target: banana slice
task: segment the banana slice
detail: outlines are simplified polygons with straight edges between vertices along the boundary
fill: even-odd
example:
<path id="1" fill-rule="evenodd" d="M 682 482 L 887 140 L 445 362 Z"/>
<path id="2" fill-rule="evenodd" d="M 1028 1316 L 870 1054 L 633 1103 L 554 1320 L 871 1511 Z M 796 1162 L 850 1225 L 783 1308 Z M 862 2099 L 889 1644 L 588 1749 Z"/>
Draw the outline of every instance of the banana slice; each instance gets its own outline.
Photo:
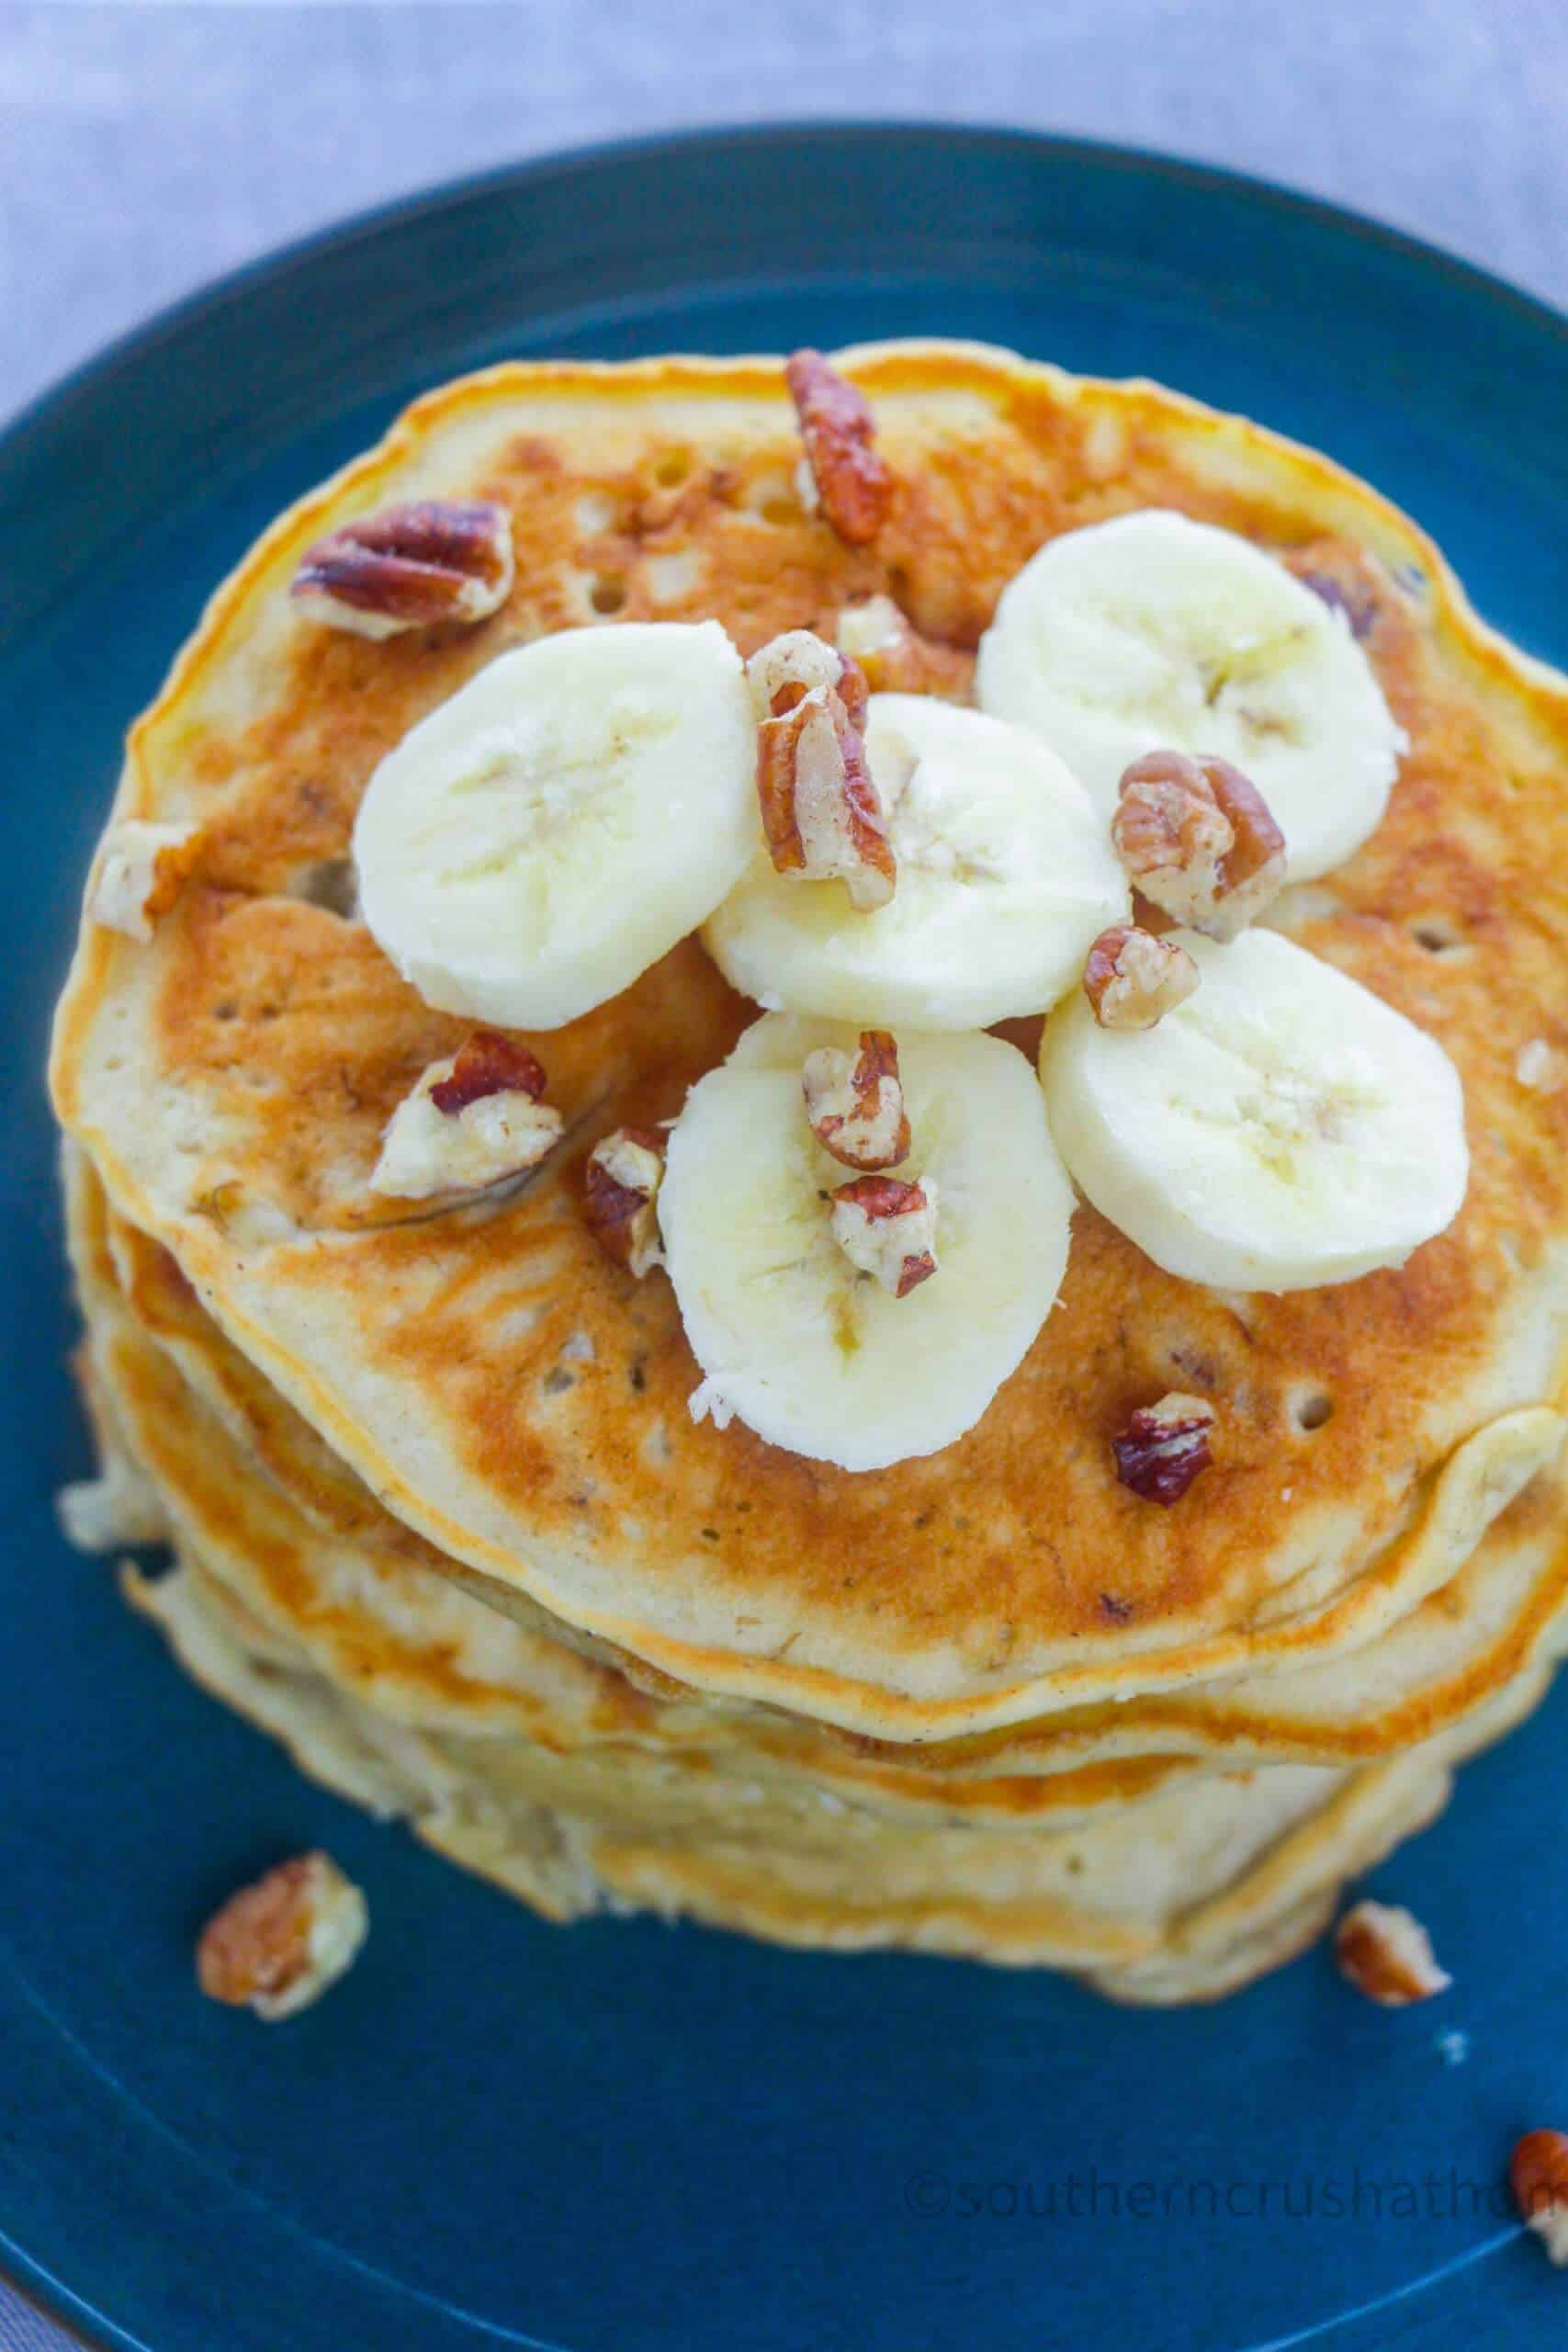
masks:
<path id="1" fill-rule="evenodd" d="M 1119 779 L 1132 761 L 1159 747 L 1218 755 L 1241 767 L 1260 791 L 1285 835 L 1292 880 L 1319 876 L 1348 856 L 1380 824 L 1405 741 L 1346 618 L 1247 540 L 1176 514 L 1153 509 L 1080 529 L 1049 541 L 1008 585 L 979 650 L 976 688 L 981 708 L 1037 732 L 1066 763 L 1107 818 L 1115 809 Z"/>
<path id="2" fill-rule="evenodd" d="M 588 628 L 547 638 L 498 658 L 412 730 L 375 772 L 359 811 L 354 843 L 365 921 L 389 958 L 431 1006 L 511 1028 L 554 1029 L 615 995 L 703 922 L 736 882 L 755 845 L 755 731 L 740 658 L 720 625 Z"/>
<path id="3" fill-rule="evenodd" d="M 1076 982 L 1092 939 L 1128 910 L 1127 885 L 1102 823 L 1063 763 L 1033 737 L 983 715 L 923 695 L 873 695 L 864 736 L 871 772 L 884 803 L 898 877 L 891 902 L 872 912 L 847 911 L 841 887 L 779 876 L 761 853 L 705 928 L 705 944 L 734 987 L 767 1007 L 885 1026 L 964 1030 L 1044 1010 Z"/>
<path id="4" fill-rule="evenodd" d="M 853 1174 L 818 1145 L 806 1117 L 801 1071 L 807 1054 L 825 1046 L 856 1050 L 855 1028 L 772 1014 L 746 1032 L 728 1062 L 694 1086 L 671 1137 L 659 1207 L 666 1260 L 689 1341 L 705 1377 L 692 1404 L 722 1423 L 736 1414 L 768 1442 L 862 1472 L 942 1449 L 975 1424 L 1043 1328 L 1066 1268 L 1073 1199 L 1028 1061 L 1008 1044 L 984 1035 L 902 1036 L 900 1073 L 914 1141 L 901 1175 L 927 1182 L 936 1204 L 935 1272 L 900 1297 L 855 1266 L 833 1236 L 829 1196 Z"/>
<path id="5" fill-rule="evenodd" d="M 1182 1278 L 1234 1291 L 1281 1292 L 1348 1281 L 1379 1267 L 1396 1266 L 1453 1220 L 1463 1200 L 1469 1172 L 1461 1086 L 1451 1061 L 1427 1035 L 1348 977 L 1277 933 L 1255 929 L 1225 947 L 1191 932 L 1173 934 L 1201 967 L 1198 990 L 1145 1033 L 1100 1028 L 1084 998 L 1062 1006 L 1047 1023 L 1040 1066 L 1054 1134 L 1072 1175 L 1091 1202 L 1160 1266 Z"/>

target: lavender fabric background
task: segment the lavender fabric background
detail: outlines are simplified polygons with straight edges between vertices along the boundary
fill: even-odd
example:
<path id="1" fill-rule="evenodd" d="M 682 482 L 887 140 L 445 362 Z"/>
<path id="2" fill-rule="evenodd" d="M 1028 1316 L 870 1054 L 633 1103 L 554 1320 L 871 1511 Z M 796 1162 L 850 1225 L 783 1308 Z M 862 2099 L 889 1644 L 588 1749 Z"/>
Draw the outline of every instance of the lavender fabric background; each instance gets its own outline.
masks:
<path id="1" fill-rule="evenodd" d="M 766 9 L 701 0 L 411 0 L 411 5 L 208 5 L 0 0 L 0 418 L 123 330 L 218 272 L 347 212 L 439 179 L 564 145 L 631 132 L 774 116 L 922 116 L 1035 126 L 1145 144 L 1262 173 L 1424 234 L 1558 302 L 1568 301 L 1568 0 L 1320 0 L 1306 8 L 1261 0 L 995 0 L 984 12 L 935 0 L 776 0 Z M 59 2352 L 66 2339 L 0 2285 L 0 2352 Z"/>

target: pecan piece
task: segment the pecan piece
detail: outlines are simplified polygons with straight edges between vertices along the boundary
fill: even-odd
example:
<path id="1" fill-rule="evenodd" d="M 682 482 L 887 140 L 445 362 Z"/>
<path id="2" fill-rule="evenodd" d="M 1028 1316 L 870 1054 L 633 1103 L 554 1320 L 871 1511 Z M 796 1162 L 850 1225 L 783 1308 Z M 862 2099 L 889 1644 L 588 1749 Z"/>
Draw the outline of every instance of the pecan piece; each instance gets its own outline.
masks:
<path id="1" fill-rule="evenodd" d="M 1168 1508 L 1180 1498 L 1212 1459 L 1210 1438 L 1216 1418 L 1214 1408 L 1201 1396 L 1171 1391 L 1153 1406 L 1134 1410 L 1126 1430 L 1111 1441 L 1118 1479 L 1141 1498 Z"/>
<path id="2" fill-rule="evenodd" d="M 540 1100 L 547 1083 L 545 1070 L 530 1050 L 497 1032 L 478 1031 L 452 1058 L 431 1065 L 389 1121 L 369 1187 L 383 1195 L 413 1199 L 457 1198 L 488 1190 L 539 1164 L 559 1140 L 564 1125 L 560 1112 Z"/>
<path id="3" fill-rule="evenodd" d="M 288 1860 L 230 1898 L 207 1925 L 197 1946 L 196 1965 L 200 1990 L 220 2002 L 252 2007 L 262 2019 L 275 2022 L 309 2006 L 349 1968 L 365 1940 L 369 1920 L 364 1896 L 324 1852 L 315 1851 Z"/>
<path id="4" fill-rule="evenodd" d="M 1335 1935 L 1335 1956 L 1340 1971 L 1358 1990 L 1381 2006 L 1402 2007 L 1447 1990 L 1452 1980 L 1438 1964 L 1426 1929 L 1408 1910 L 1368 1899 L 1356 1904 L 1341 1919 Z"/>
<path id="5" fill-rule="evenodd" d="M 889 596 L 879 594 L 841 609 L 836 623 L 836 643 L 840 653 L 859 666 L 871 691 L 928 694 L 959 701 L 968 697 L 973 663 L 968 656 L 919 632 Z"/>
<path id="6" fill-rule="evenodd" d="M 430 1099 L 439 1112 L 453 1117 L 476 1102 L 499 1093 L 516 1092 L 538 1102 L 547 1083 L 544 1068 L 529 1049 L 497 1031 L 475 1031 L 453 1058 L 449 1075 L 430 1085 Z"/>
<path id="7" fill-rule="evenodd" d="M 889 515 L 893 491 L 892 475 L 874 446 L 874 421 L 865 396 L 831 368 L 819 351 L 804 347 L 790 357 L 784 373 L 799 422 L 811 483 L 827 520 L 841 538 L 854 546 L 874 540 Z"/>
<path id="8" fill-rule="evenodd" d="M 938 1189 L 933 1182 L 919 1179 L 908 1182 L 886 1175 L 866 1175 L 835 1190 L 830 1196 L 831 1230 L 835 1240 L 856 1269 L 873 1277 L 897 1298 L 902 1298 L 938 1271 L 935 1250 Z"/>
<path id="9" fill-rule="evenodd" d="M 640 1127 L 621 1127 L 601 1140 L 592 1150 L 584 1169 L 585 1221 L 608 1255 L 638 1280 L 663 1261 L 657 1215 L 657 1199 L 663 1174 L 666 1139 L 660 1131 Z"/>
<path id="10" fill-rule="evenodd" d="M 1515 2146 L 1510 2164 L 1510 2183 L 1517 2205 L 1528 2226 L 1540 2236 L 1554 2267 L 1568 2266 L 1568 2136 L 1557 2130 L 1542 2129 L 1525 2133 Z"/>
<path id="11" fill-rule="evenodd" d="M 87 899 L 87 915 L 96 925 L 115 930 L 143 944 L 151 941 L 157 922 L 172 909 L 194 865 L 198 828 L 192 823 L 166 823 L 130 820 L 112 828 L 102 844 Z"/>
<path id="12" fill-rule="evenodd" d="M 868 690 L 866 679 L 855 662 L 808 629 L 784 631 L 760 649 L 747 662 L 747 677 L 755 716 L 760 725 L 772 718 L 784 717 L 810 694 L 819 690 L 836 693 L 855 732 L 863 734 L 867 715 Z"/>
<path id="13" fill-rule="evenodd" d="M 1309 570 L 1297 570 L 1294 576 L 1333 611 L 1341 615 L 1355 639 L 1364 641 L 1370 635 L 1379 615 L 1376 604 L 1370 594 L 1347 586 L 1328 573 Z"/>
<path id="14" fill-rule="evenodd" d="M 869 1030 L 861 1033 L 857 1056 L 834 1047 L 822 1047 L 807 1056 L 802 1073 L 807 1119 L 819 1145 L 843 1165 L 866 1172 L 885 1171 L 908 1156 L 912 1136 L 899 1076 L 897 1048 L 890 1032 Z"/>
<path id="15" fill-rule="evenodd" d="M 1389 584 L 1383 565 L 1367 548 L 1319 538 L 1282 556 L 1283 568 L 1338 616 L 1357 639 L 1364 642 L 1376 628 L 1382 614 L 1382 594 Z"/>
<path id="16" fill-rule="evenodd" d="M 291 582 L 290 594 L 310 619 L 378 640 L 405 630 L 445 623 L 473 625 L 490 616 L 505 602 L 515 575 L 511 521 L 505 507 L 485 501 L 425 501 L 389 507 L 353 521 L 309 548 Z"/>
<path id="17" fill-rule="evenodd" d="M 889 902 L 897 884 L 897 867 L 882 800 L 866 759 L 863 741 L 836 688 L 815 686 L 781 716 L 765 718 L 758 729 L 758 796 L 766 846 L 775 870 L 787 877 L 816 881 L 843 879 L 853 909 L 869 912 Z"/>
<path id="18" fill-rule="evenodd" d="M 1111 824 L 1112 842 L 1132 881 L 1142 894 L 1176 921 L 1220 941 L 1231 941 L 1269 904 L 1286 879 L 1284 838 L 1259 792 L 1239 770 L 1216 757 L 1193 758 L 1174 750 L 1158 750 L 1130 764 L 1120 781 L 1120 803 Z"/>
<path id="19" fill-rule="evenodd" d="M 1134 925 L 1108 927 L 1090 945 L 1082 983 L 1098 1023 L 1109 1029 L 1142 1031 L 1153 1028 L 1164 1015 L 1190 996 L 1199 985 L 1199 970 L 1191 956 L 1180 945 Z"/>

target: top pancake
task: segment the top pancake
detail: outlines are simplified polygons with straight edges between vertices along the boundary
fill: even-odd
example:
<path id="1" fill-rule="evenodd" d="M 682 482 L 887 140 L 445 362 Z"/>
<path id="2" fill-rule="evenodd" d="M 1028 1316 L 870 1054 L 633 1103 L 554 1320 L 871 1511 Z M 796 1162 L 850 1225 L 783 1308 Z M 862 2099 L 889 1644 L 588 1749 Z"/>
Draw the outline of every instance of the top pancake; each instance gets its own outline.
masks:
<path id="1" fill-rule="evenodd" d="M 841 363 L 870 395 L 900 495 L 874 548 L 848 550 L 791 495 L 798 443 L 778 363 L 672 360 L 619 368 L 506 367 L 428 397 L 374 453 L 280 521 L 218 595 L 160 700 L 132 732 L 116 816 L 200 820 L 197 873 L 150 948 L 86 927 L 57 1024 L 54 1093 L 124 1215 L 168 1246 L 222 1327 L 394 1511 L 452 1557 L 695 1686 L 753 1696 L 893 1740 L 953 1736 L 1062 1707 L 1229 1672 L 1375 1629 L 1414 1550 L 1426 1589 L 1450 1575 L 1555 1440 L 1556 1423 L 1517 1410 L 1555 1398 L 1568 1307 L 1568 1086 L 1549 1081 L 1568 1068 L 1568 687 L 1483 629 L 1430 543 L 1383 501 L 1320 458 L 1152 386 L 1094 384 L 974 346 L 867 348 Z M 670 1116 L 752 1015 L 689 940 L 614 1003 L 536 1040 L 570 1142 L 522 1193 L 456 1214 L 416 1216 L 367 1192 L 381 1125 L 416 1077 L 468 1026 L 429 1012 L 337 902 L 356 801 L 378 759 L 424 713 L 506 646 L 550 629 L 617 618 L 721 619 L 746 652 L 785 626 L 830 628 L 842 603 L 885 589 L 931 634 L 972 649 L 1005 582 L 1054 532 L 1155 504 L 1243 531 L 1344 597 L 1409 744 L 1387 820 L 1350 865 L 1282 900 L 1274 920 L 1438 1035 L 1462 1072 L 1474 1174 L 1461 1219 L 1399 1271 L 1282 1298 L 1224 1298 L 1167 1276 L 1089 1208 L 1079 1208 L 1061 1303 L 976 1429 L 941 1455 L 857 1476 L 688 1419 L 697 1373 L 662 1275 L 634 1286 L 604 1259 L 580 1217 L 581 1161 L 604 1131 Z M 394 497 L 498 498 L 513 513 L 518 582 L 505 612 L 477 630 L 369 643 L 302 622 L 284 592 L 308 543 Z M 1108 1442 L 1131 1409 L 1173 1385 L 1211 1395 L 1220 1410 L 1215 1465 L 1174 1511 L 1142 1503 L 1114 1481 Z"/>

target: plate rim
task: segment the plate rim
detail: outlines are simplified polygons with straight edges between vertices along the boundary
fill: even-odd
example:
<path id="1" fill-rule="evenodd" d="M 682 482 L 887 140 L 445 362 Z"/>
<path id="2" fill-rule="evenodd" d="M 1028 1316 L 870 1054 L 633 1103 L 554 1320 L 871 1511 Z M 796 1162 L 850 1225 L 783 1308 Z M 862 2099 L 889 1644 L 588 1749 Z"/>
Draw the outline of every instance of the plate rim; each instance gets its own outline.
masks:
<path id="1" fill-rule="evenodd" d="M 209 277 L 73 363 L 0 420 L 0 468 L 24 477 L 37 446 L 69 425 L 73 412 L 171 345 L 322 257 L 341 255 L 503 195 L 592 176 L 608 167 L 650 165 L 695 153 L 826 144 L 842 151 L 964 147 L 1010 155 L 1041 157 L 1211 193 L 1310 223 L 1411 267 L 1461 297 L 1499 307 L 1568 352 L 1568 307 L 1443 245 L 1371 213 L 1277 178 L 1167 148 L 981 120 L 920 115 L 877 118 L 848 115 L 702 124 L 692 128 L 587 141 L 425 184 L 268 246 L 249 260 Z M 86 2302 L 52 2267 L 51 2257 L 22 2246 L 0 2213 L 0 2284 L 88 2352 L 158 2352 L 152 2340 Z M 1320 2324 L 1325 2335 L 1385 2305 L 1344 2312 Z M 1513 2229 L 1466 2256 L 1466 2266 L 1518 2234 Z M 1439 2283 L 1440 2270 L 1397 2291 L 1401 2296 Z M 324 2245 L 319 2250 L 353 2269 L 355 2257 Z M 1314 2341 L 1316 2329 L 1280 2344 Z"/>
<path id="2" fill-rule="evenodd" d="M 762 148 L 807 140 L 868 147 L 915 139 L 934 145 L 967 141 L 1010 151 L 1041 153 L 1254 199 L 1310 220 L 1455 281 L 1471 293 L 1515 310 L 1568 345 L 1568 308 L 1444 245 L 1366 211 L 1273 177 L 1162 148 L 1074 134 L 923 116 L 876 118 L 849 116 L 703 125 L 686 130 L 631 135 L 588 141 L 445 179 L 338 217 L 321 227 L 269 245 L 250 260 L 209 277 L 69 366 L 0 421 L 0 458 L 10 460 L 39 433 L 64 420 L 73 403 L 182 333 L 314 260 L 503 191 L 562 181 L 614 164 L 652 163 L 671 155 L 728 146 Z"/>

